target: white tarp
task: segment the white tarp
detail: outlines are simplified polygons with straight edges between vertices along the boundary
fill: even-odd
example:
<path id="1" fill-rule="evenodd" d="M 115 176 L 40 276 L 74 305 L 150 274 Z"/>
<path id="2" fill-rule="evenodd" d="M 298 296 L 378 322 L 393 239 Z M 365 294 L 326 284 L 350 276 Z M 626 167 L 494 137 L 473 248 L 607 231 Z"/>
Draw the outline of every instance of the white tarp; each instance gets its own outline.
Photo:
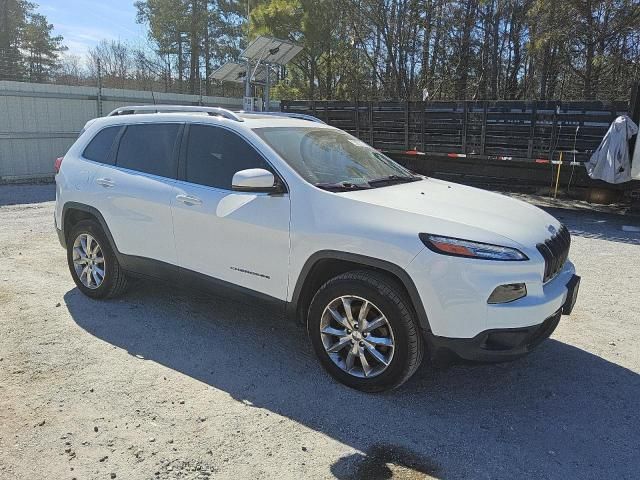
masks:
<path id="1" fill-rule="evenodd" d="M 628 140 L 638 132 L 638 128 L 634 122 L 627 116 L 619 116 L 614 121 L 605 135 L 598 149 L 594 152 L 589 161 L 584 164 L 591 179 L 599 179 L 609 183 L 617 184 L 632 180 L 630 156 L 628 146 Z"/>
<path id="2" fill-rule="evenodd" d="M 636 138 L 635 147 L 631 167 L 631 175 L 632 179 L 636 180 L 640 180 L 640 135 L 639 138 Z"/>

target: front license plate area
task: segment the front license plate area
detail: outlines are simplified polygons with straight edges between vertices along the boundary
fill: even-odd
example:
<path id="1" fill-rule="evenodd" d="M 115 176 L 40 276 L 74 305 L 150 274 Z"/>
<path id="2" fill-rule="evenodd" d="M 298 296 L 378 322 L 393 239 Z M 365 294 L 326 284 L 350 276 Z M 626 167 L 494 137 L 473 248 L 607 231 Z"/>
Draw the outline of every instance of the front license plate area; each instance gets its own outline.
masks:
<path id="1" fill-rule="evenodd" d="M 562 308 L 562 315 L 570 315 L 576 303 L 579 289 L 580 281 L 580 277 L 574 274 L 567 285 L 567 297 L 564 304 Z"/>

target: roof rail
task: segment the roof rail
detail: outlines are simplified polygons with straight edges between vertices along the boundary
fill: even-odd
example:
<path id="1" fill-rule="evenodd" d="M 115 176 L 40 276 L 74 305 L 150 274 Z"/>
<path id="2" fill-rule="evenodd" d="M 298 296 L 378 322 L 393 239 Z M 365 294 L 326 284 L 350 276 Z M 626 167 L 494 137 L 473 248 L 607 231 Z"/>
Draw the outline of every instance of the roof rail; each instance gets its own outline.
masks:
<path id="1" fill-rule="evenodd" d="M 288 112 L 252 112 L 240 111 L 241 114 L 246 115 L 266 115 L 287 117 L 300 119 L 314 122 L 319 123 L 325 124 L 325 122 L 316 117 L 310 115 L 298 113 Z"/>
<path id="2" fill-rule="evenodd" d="M 108 114 L 108 116 L 113 116 L 137 114 L 150 113 L 180 112 L 189 113 L 191 112 L 206 113 L 211 116 L 218 116 L 239 122 L 245 121 L 235 113 L 227 109 L 219 107 L 193 106 L 171 105 L 142 105 L 140 106 L 126 106 L 117 108 Z"/>

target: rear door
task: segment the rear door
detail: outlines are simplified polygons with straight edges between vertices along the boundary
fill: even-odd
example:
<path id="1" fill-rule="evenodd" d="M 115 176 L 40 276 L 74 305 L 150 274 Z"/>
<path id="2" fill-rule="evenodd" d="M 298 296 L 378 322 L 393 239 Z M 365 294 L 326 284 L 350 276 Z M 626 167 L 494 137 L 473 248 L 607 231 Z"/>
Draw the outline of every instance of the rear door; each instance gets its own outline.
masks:
<path id="1" fill-rule="evenodd" d="M 176 183 L 172 203 L 177 254 L 180 267 L 280 299 L 286 299 L 288 278 L 290 201 L 288 193 L 273 195 L 265 193 L 238 192 L 231 189 L 231 179 L 237 171 L 250 168 L 266 168 L 277 174 L 260 153 L 245 139 L 235 132 L 222 127 L 193 124 L 186 126 L 179 179 Z"/>
<path id="2" fill-rule="evenodd" d="M 157 260 L 174 265 L 177 265 L 170 203 L 173 196 L 173 186 L 177 173 L 177 153 L 179 149 L 178 141 L 183 125 L 178 123 L 141 123 L 127 125 L 119 135 L 119 140 L 115 146 L 114 165 L 103 165 L 97 175 L 95 181 L 102 193 L 97 206 L 105 219 L 119 251 L 123 254 Z"/>

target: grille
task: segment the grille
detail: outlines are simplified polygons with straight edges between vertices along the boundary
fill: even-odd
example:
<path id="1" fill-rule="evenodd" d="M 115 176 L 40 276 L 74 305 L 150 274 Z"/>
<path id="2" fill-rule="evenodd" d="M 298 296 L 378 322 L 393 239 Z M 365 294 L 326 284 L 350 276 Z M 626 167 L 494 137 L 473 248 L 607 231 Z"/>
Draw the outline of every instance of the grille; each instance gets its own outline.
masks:
<path id="1" fill-rule="evenodd" d="M 537 245 L 537 248 L 545 260 L 545 268 L 543 280 L 545 283 L 554 278 L 562 269 L 568 257 L 570 247 L 571 239 L 569 231 L 565 226 L 561 226 L 558 232 L 552 237 L 544 242 Z"/>

